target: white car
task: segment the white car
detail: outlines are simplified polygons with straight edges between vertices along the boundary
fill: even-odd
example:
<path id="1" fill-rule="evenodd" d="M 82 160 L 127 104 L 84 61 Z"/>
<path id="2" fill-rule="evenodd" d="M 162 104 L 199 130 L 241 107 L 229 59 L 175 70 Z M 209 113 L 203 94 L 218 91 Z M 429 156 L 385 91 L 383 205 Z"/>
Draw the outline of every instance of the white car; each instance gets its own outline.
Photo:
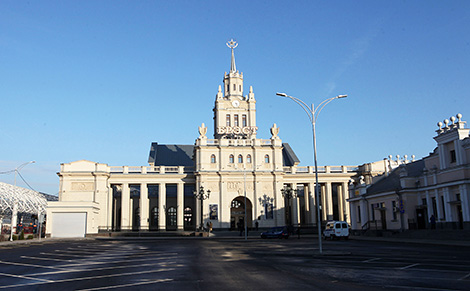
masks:
<path id="1" fill-rule="evenodd" d="M 331 222 L 327 222 L 325 229 L 323 232 L 323 237 L 326 239 L 331 238 L 329 239 L 341 238 L 348 239 L 349 237 L 349 226 L 347 222 L 343 221 L 329 221 Z"/>

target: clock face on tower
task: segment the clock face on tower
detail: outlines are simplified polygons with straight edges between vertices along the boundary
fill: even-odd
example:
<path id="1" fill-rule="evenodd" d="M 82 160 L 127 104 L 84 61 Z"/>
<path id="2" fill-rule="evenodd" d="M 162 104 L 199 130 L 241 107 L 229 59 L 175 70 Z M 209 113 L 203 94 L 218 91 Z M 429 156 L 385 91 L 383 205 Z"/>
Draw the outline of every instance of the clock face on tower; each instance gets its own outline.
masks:
<path id="1" fill-rule="evenodd" d="M 239 107 L 240 103 L 238 100 L 234 100 L 233 102 L 232 100 L 232 106 L 235 107 Z"/>

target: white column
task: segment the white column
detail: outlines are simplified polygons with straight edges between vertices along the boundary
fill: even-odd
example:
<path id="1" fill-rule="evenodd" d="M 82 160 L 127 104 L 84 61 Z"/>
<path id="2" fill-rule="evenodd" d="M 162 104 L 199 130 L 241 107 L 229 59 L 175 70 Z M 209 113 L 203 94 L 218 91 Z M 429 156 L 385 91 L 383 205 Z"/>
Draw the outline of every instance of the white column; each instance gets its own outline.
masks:
<path id="1" fill-rule="evenodd" d="M 338 205 L 339 219 L 340 221 L 344 221 L 344 204 L 343 183 L 342 183 L 337 186 Z"/>
<path id="2" fill-rule="evenodd" d="M 440 220 L 443 219 L 442 210 L 441 200 L 439 196 L 439 190 L 437 189 L 434 190 L 435 194 L 436 203 L 437 213 L 436 222 L 442 221 Z"/>
<path id="3" fill-rule="evenodd" d="M 164 183 L 160 183 L 159 186 L 158 204 L 159 214 L 159 230 L 161 231 L 165 231 L 166 229 L 166 214 L 165 207 L 167 207 L 166 202 L 166 184 Z"/>
<path id="4" fill-rule="evenodd" d="M 348 216 L 350 220 L 350 224 L 352 229 L 357 229 L 356 224 L 357 226 L 357 221 L 356 210 L 354 209 L 353 208 L 351 212 L 350 210 L 350 217 L 348 214 Z M 358 204 L 359 206 L 359 203 L 349 203 L 348 208 L 353 207 L 357 207 Z"/>
<path id="5" fill-rule="evenodd" d="M 108 185 L 107 208 L 107 229 L 108 231 L 112 229 L 113 221 L 112 222 L 113 216 L 113 211 L 114 213 L 113 204 L 113 187 L 112 189 L 111 185 Z"/>
<path id="6" fill-rule="evenodd" d="M 291 199 L 292 209 L 291 218 L 293 226 L 294 225 L 299 224 L 300 211 L 299 202 L 299 198 L 297 197 Z M 292 184 L 292 190 L 297 190 L 297 184 L 293 183 L 295 184 Z"/>
<path id="7" fill-rule="evenodd" d="M 327 194 L 326 192 L 326 188 L 325 184 L 320 184 L 319 182 L 320 186 L 320 195 L 321 203 L 322 221 L 326 221 L 327 219 L 327 205 L 326 198 Z"/>
<path id="8" fill-rule="evenodd" d="M 327 218 L 328 220 L 332 220 L 333 218 L 333 210 L 332 191 L 332 186 L 330 182 L 327 182 L 326 185 L 326 196 L 327 212 Z"/>
<path id="9" fill-rule="evenodd" d="M 470 186 L 466 184 L 459 186 L 460 195 L 461 199 L 461 203 L 463 219 L 464 221 L 469 222 L 470 220 L 470 199 L 469 195 L 470 195 L 468 187 Z"/>
<path id="10" fill-rule="evenodd" d="M 444 193 L 444 204 L 446 216 L 446 220 L 447 222 L 451 222 L 454 221 L 453 218 L 452 210 L 450 202 L 450 194 L 448 186 L 443 189 Z"/>
<path id="11" fill-rule="evenodd" d="M 148 188 L 147 183 L 141 183 L 140 186 L 140 220 L 141 218 L 140 225 L 140 229 L 143 230 L 148 230 L 149 228 L 149 207 Z"/>
<path id="12" fill-rule="evenodd" d="M 314 184 L 310 183 L 308 185 L 306 196 L 307 194 L 309 198 L 310 212 L 310 222 L 311 224 L 316 223 L 317 219 L 316 211 L 317 211 L 315 200 L 315 191 Z"/>
<path id="13" fill-rule="evenodd" d="M 286 206 L 283 201 L 280 191 L 282 188 L 282 184 L 278 175 L 274 175 L 274 181 L 273 185 L 274 191 L 273 196 L 274 194 L 274 213 L 275 225 L 278 226 L 284 225 L 286 224 L 285 219 L 285 210 Z M 284 211 L 280 212 L 282 208 Z"/>
<path id="14" fill-rule="evenodd" d="M 122 186 L 121 209 L 121 213 L 122 217 L 121 222 L 121 226 L 122 230 L 130 230 L 131 226 L 131 212 L 132 214 L 130 207 L 131 207 L 130 202 L 130 191 L 129 184 L 127 183 L 123 183 Z"/>
<path id="15" fill-rule="evenodd" d="M 184 204 L 184 183 L 181 182 L 177 184 L 177 229 L 179 230 L 183 230 L 184 228 L 183 220 Z"/>
<path id="16" fill-rule="evenodd" d="M 349 202 L 346 200 L 349 196 L 349 186 L 347 182 L 343 182 L 342 185 L 342 196 L 343 210 L 343 214 L 344 220 L 350 223 L 352 223 L 352 221 L 350 215 L 351 215 L 350 211 Z"/>
<path id="17" fill-rule="evenodd" d="M 310 205 L 309 189 L 307 184 L 303 184 L 304 198 L 305 211 L 304 216 L 305 214 L 305 220 L 306 224 L 308 224 L 312 223 L 310 220 L 310 214 L 311 210 Z"/>
<path id="18" fill-rule="evenodd" d="M 429 192 L 428 190 L 425 191 L 426 201 L 427 209 L 428 221 L 429 219 L 433 214 L 433 208 L 432 203 Z"/>

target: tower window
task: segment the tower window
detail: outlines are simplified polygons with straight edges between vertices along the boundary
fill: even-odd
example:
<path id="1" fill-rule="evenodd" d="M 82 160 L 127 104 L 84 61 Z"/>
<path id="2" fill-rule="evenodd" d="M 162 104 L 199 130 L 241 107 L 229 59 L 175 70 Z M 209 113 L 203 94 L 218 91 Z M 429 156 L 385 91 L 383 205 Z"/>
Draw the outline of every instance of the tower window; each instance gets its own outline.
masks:
<path id="1" fill-rule="evenodd" d="M 269 163 L 270 162 L 269 155 L 265 155 L 265 163 Z"/>
<path id="2" fill-rule="evenodd" d="M 239 126 L 239 121 L 238 114 L 234 115 L 234 126 Z"/>
<path id="3" fill-rule="evenodd" d="M 227 85 L 227 94 L 229 91 L 229 85 Z"/>
<path id="4" fill-rule="evenodd" d="M 248 126 L 247 125 L 246 115 L 244 113 L 242 116 L 242 126 L 244 127 Z"/>
<path id="5" fill-rule="evenodd" d="M 450 153 L 450 163 L 455 163 L 456 161 L 456 154 L 455 150 L 451 150 Z"/>
<path id="6" fill-rule="evenodd" d="M 234 163 L 234 157 L 235 156 L 231 155 L 229 157 L 229 163 Z"/>
<path id="7" fill-rule="evenodd" d="M 239 85 L 239 90 L 241 93 L 242 90 L 241 85 Z"/>
<path id="8" fill-rule="evenodd" d="M 236 84 L 233 85 L 233 90 L 236 91 Z"/>
<path id="9" fill-rule="evenodd" d="M 228 113 L 226 116 L 226 126 L 230 126 L 230 116 Z"/>
<path id="10" fill-rule="evenodd" d="M 240 154 L 238 157 L 238 163 L 243 163 L 243 156 Z"/>
<path id="11" fill-rule="evenodd" d="M 249 155 L 251 154 L 247 155 L 247 159 L 246 157 L 247 163 L 252 163 L 251 155 Z"/>
<path id="12" fill-rule="evenodd" d="M 216 163 L 216 157 L 213 153 L 211 156 L 211 163 Z"/>

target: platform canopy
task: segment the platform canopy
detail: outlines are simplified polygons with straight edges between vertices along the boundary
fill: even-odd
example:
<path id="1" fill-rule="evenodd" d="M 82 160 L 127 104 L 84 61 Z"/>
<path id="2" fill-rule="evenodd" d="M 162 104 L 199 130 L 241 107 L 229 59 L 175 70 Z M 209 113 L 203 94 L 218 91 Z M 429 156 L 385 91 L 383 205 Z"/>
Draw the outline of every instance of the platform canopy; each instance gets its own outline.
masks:
<path id="1" fill-rule="evenodd" d="M 11 216 L 13 210 L 13 206 L 17 201 L 17 209 L 18 213 L 36 214 L 41 213 L 46 213 L 45 209 L 47 204 L 46 198 L 44 194 L 31 190 L 9 184 L 0 182 L 0 216 Z"/>

